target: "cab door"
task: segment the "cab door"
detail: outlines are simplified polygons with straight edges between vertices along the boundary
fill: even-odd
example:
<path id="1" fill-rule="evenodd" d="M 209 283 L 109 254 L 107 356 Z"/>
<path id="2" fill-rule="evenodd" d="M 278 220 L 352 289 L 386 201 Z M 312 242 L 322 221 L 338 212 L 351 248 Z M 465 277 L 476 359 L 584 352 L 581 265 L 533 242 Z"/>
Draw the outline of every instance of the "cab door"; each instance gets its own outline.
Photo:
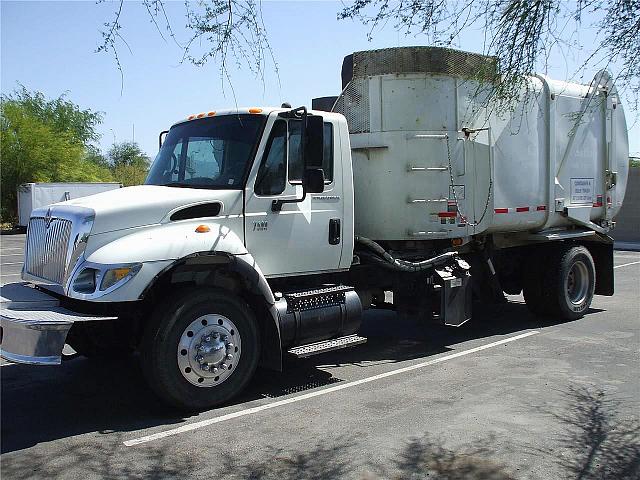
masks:
<path id="1" fill-rule="evenodd" d="M 342 252 L 343 199 L 341 195 L 342 183 L 339 153 L 340 149 L 336 147 L 338 127 L 330 122 L 324 122 L 324 149 L 323 168 L 325 176 L 325 188 L 322 194 L 308 194 L 303 202 L 285 203 L 280 211 L 272 211 L 273 200 L 289 200 L 302 198 L 302 175 L 304 170 L 301 154 L 301 120 L 274 117 L 268 122 L 266 131 L 270 132 L 259 151 L 247 183 L 245 195 L 245 241 L 247 249 L 253 256 L 264 275 L 268 277 L 329 272 L 338 269 Z"/>

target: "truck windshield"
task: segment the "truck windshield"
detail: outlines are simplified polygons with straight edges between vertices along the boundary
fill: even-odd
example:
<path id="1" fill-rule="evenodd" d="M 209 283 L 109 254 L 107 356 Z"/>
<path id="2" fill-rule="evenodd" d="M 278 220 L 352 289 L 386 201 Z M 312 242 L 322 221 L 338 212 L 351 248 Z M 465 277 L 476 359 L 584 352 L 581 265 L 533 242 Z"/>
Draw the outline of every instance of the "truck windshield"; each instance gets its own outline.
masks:
<path id="1" fill-rule="evenodd" d="M 241 188 L 265 120 L 262 115 L 226 115 L 228 116 L 213 117 L 182 123 L 171 128 L 162 146 L 151 167 L 145 184 L 195 188 L 218 188 L 237 189 Z"/>

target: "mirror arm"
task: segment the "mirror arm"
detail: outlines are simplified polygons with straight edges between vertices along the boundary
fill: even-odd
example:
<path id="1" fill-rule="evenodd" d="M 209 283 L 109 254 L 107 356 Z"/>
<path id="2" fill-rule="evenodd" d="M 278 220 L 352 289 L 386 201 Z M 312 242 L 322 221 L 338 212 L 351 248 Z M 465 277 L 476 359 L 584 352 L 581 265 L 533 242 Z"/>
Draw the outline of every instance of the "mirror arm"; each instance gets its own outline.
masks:
<path id="1" fill-rule="evenodd" d="M 303 188 L 303 193 L 301 198 L 282 200 L 273 200 L 271 207 L 272 212 L 280 212 L 284 204 L 291 203 L 298 203 L 302 202 L 306 199 L 307 193 L 306 187 L 303 182 L 302 186 Z"/>
<path id="2" fill-rule="evenodd" d="M 168 133 L 169 131 L 167 130 L 165 131 L 160 132 L 158 139 L 159 143 L 159 150 L 162 146 L 163 140 L 163 135 L 169 134 Z"/>

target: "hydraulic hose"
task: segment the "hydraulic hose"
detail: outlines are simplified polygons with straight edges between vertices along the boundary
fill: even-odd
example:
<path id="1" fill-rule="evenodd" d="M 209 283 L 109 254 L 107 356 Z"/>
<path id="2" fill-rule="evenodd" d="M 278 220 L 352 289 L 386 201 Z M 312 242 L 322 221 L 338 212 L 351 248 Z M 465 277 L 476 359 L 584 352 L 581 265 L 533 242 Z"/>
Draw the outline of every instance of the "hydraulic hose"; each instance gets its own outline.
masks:
<path id="1" fill-rule="evenodd" d="M 355 241 L 371 250 L 375 254 L 364 253 L 364 256 L 373 262 L 385 268 L 406 272 L 418 272 L 446 263 L 456 256 L 458 252 L 447 252 L 428 259 L 415 262 L 401 259 L 396 259 L 381 246 L 373 240 L 359 236 L 355 236 Z"/>

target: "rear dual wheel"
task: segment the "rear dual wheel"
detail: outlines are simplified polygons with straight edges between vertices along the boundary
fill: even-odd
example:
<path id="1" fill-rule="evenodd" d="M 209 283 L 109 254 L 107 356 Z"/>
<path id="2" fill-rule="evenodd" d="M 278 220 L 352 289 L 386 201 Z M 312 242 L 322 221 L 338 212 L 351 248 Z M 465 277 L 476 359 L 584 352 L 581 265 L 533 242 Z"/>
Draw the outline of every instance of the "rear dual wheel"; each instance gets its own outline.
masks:
<path id="1" fill-rule="evenodd" d="M 141 361 L 144 374 L 150 386 L 165 403 L 185 410 L 202 410 L 216 406 L 229 400 L 243 390 L 251 378 L 256 368 L 259 354 L 259 335 L 254 316 L 246 303 L 238 297 L 228 292 L 217 289 L 199 289 L 195 290 L 184 290 L 174 297 L 166 299 L 155 311 L 154 317 L 145 331 L 141 349 Z"/>
<path id="2" fill-rule="evenodd" d="M 561 245 L 552 250 L 548 249 L 542 250 L 532 257 L 526 269 L 523 292 L 526 304 L 533 313 L 540 316 L 557 317 L 567 320 L 574 320 L 582 317 L 590 307 L 595 289 L 595 267 L 593 259 L 587 248 L 581 246 Z"/>

